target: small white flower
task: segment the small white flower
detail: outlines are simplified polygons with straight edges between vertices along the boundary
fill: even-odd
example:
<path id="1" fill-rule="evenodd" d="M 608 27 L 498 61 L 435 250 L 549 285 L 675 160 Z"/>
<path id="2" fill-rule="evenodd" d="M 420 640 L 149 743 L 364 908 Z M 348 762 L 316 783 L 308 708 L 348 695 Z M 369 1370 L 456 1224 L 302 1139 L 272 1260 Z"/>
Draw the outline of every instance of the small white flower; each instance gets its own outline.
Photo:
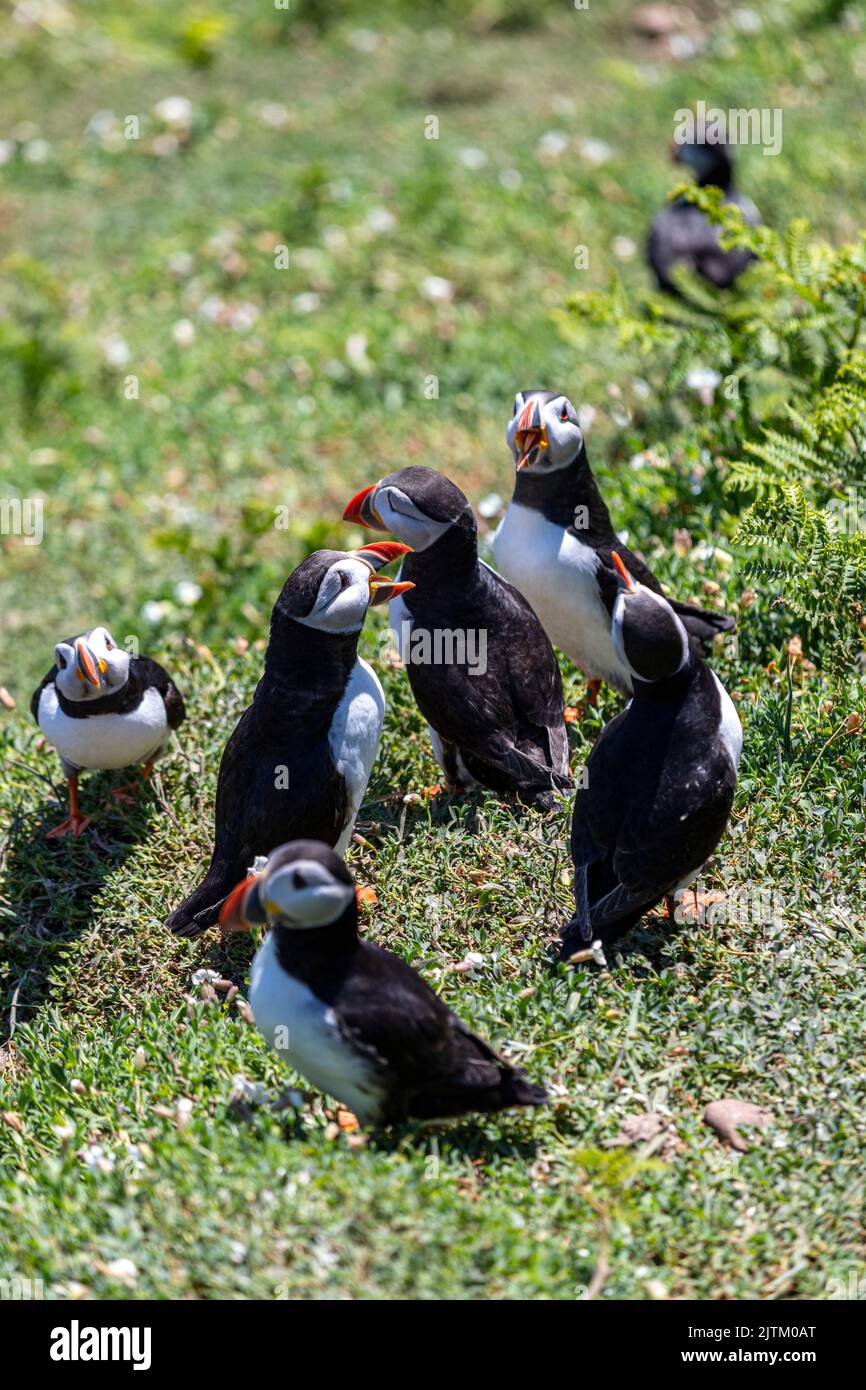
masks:
<path id="1" fill-rule="evenodd" d="M 310 314 L 316 312 L 319 308 L 321 304 L 321 298 L 319 294 L 315 292 L 309 291 L 298 295 L 292 300 L 292 305 L 296 312 L 303 314 Z"/>
<path id="2" fill-rule="evenodd" d="M 380 34 L 365 28 L 361 28 L 351 32 L 348 37 L 348 42 L 355 51 L 365 54 L 372 54 L 378 48 L 380 41 Z"/>
<path id="3" fill-rule="evenodd" d="M 191 320 L 184 318 L 176 322 L 172 328 L 172 336 L 175 343 L 179 346 L 185 347 L 191 345 L 195 338 L 195 327 Z"/>
<path id="4" fill-rule="evenodd" d="M 722 379 L 719 373 L 713 369 L 705 367 L 697 367 L 690 370 L 686 379 L 686 385 L 698 395 L 703 404 L 710 405 L 714 398 L 715 392 Z"/>
<path id="5" fill-rule="evenodd" d="M 203 590 L 199 584 L 193 581 L 187 580 L 182 580 L 175 586 L 175 595 L 177 602 L 183 606 L 192 606 L 201 598 Z"/>
<path id="6" fill-rule="evenodd" d="M 269 1097 L 267 1089 L 262 1083 L 252 1081 L 243 1074 L 236 1074 L 233 1078 L 230 1096 L 230 1102 L 244 1102 L 251 1105 L 258 1106 L 267 1103 Z"/>
<path id="7" fill-rule="evenodd" d="M 427 277 L 422 281 L 420 289 L 423 296 L 434 303 L 448 303 L 454 298 L 454 287 L 448 280 L 438 276 L 432 275 Z"/>
<path id="8" fill-rule="evenodd" d="M 602 943 L 600 940 L 592 941 L 591 948 L 594 962 L 602 968 L 607 968 L 607 963 Z"/>
<path id="9" fill-rule="evenodd" d="M 502 511 L 503 505 L 503 500 L 498 493 L 490 493 L 481 499 L 478 505 L 478 511 L 483 519 L 488 520 L 496 516 Z"/>
<path id="10" fill-rule="evenodd" d="M 247 1256 L 247 1249 L 246 1245 L 239 1241 L 231 1241 L 229 1248 L 229 1257 L 232 1264 L 239 1265 L 243 1264 Z"/>
<path id="11" fill-rule="evenodd" d="M 735 28 L 744 33 L 756 33 L 760 31 L 763 25 L 762 17 L 756 10 L 744 7 L 734 10 L 731 17 Z"/>
<path id="12" fill-rule="evenodd" d="M 206 297 L 199 306 L 198 311 L 199 317 L 207 322 L 216 323 L 225 311 L 225 301 L 219 296 L 214 294 Z"/>
<path id="13" fill-rule="evenodd" d="M 483 149 L 476 147 L 462 147 L 458 152 L 458 158 L 465 167 L 471 170 L 478 170 L 485 166 L 488 158 L 486 153 Z"/>
<path id="14" fill-rule="evenodd" d="M 193 987 L 198 987 L 205 982 L 212 983 L 221 979 L 220 974 L 212 969 L 206 968 L 200 968 L 192 974 L 191 980 Z"/>
<path id="15" fill-rule="evenodd" d="M 165 132 L 155 136 L 150 145 L 150 151 L 159 158 L 173 157 L 179 149 L 179 143 L 175 135 L 169 132 Z"/>
<path id="16" fill-rule="evenodd" d="M 365 220 L 367 227 L 375 233 L 385 233 L 393 229 L 396 224 L 396 219 L 393 213 L 386 208 L 378 207 L 370 210 L 367 214 Z"/>
<path id="17" fill-rule="evenodd" d="M 280 103 L 272 102 L 265 102 L 259 109 L 259 117 L 264 124 L 274 129 L 283 129 L 289 123 L 290 115 L 288 108 Z"/>
<path id="18" fill-rule="evenodd" d="M 260 311 L 257 305 L 249 301 L 244 301 L 227 308 L 226 317 L 228 324 L 234 331 L 245 332 L 252 328 L 260 316 Z"/>
<path id="19" fill-rule="evenodd" d="M 26 144 L 23 150 L 23 158 L 27 163 L 38 164 L 46 162 L 50 154 L 51 148 L 49 142 L 44 139 L 40 138 L 31 141 Z"/>
<path id="20" fill-rule="evenodd" d="M 372 365 L 367 354 L 367 339 L 364 333 L 353 333 L 347 339 L 345 345 L 345 353 L 347 360 L 357 371 L 368 371 Z"/>
<path id="21" fill-rule="evenodd" d="M 3 139 L 0 142 L 0 165 L 4 165 L 10 162 L 13 158 L 16 152 L 17 146 L 15 140 Z"/>
<path id="22" fill-rule="evenodd" d="M 615 237 L 612 244 L 612 249 L 614 254 L 618 259 L 626 261 L 632 259 L 636 253 L 637 249 L 636 244 L 632 238 L 623 235 Z"/>
<path id="23" fill-rule="evenodd" d="M 133 1261 L 125 1257 L 121 1257 L 105 1263 L 104 1270 L 105 1274 L 122 1282 L 134 1283 L 138 1276 L 137 1267 Z"/>
<path id="24" fill-rule="evenodd" d="M 102 341 L 102 353 L 105 364 L 115 370 L 120 370 L 129 364 L 131 357 L 131 352 L 125 340 L 119 334 L 112 334 Z"/>
<path id="25" fill-rule="evenodd" d="M 557 158 L 563 154 L 569 145 L 569 136 L 561 130 L 551 130 L 542 135 L 538 143 L 538 153 L 544 158 Z"/>
<path id="26" fill-rule="evenodd" d="M 181 251 L 172 254 L 168 260 L 168 268 L 171 274 L 180 279 L 188 278 L 193 273 L 194 265 L 194 261 L 192 256 L 189 252 Z"/>
<path id="27" fill-rule="evenodd" d="M 146 622 L 155 625 L 160 623 L 164 619 L 166 612 L 165 604 L 162 601 L 150 600 L 144 603 L 141 610 L 142 616 Z"/>
<path id="28" fill-rule="evenodd" d="M 580 147 L 580 152 L 584 159 L 591 164 L 598 165 L 605 163 L 611 158 L 613 151 L 610 145 L 600 139 L 589 138 L 582 141 Z"/>
<path id="29" fill-rule="evenodd" d="M 114 1168 L 116 1160 L 114 1155 L 106 1151 L 101 1144 L 89 1144 L 79 1151 L 77 1156 L 88 1171 L 94 1174 L 107 1174 Z"/>
<path id="30" fill-rule="evenodd" d="M 171 96 L 160 100 L 153 108 L 153 114 L 166 125 L 175 130 L 187 130 L 192 123 L 193 107 L 189 99 L 182 96 Z"/>
<path id="31" fill-rule="evenodd" d="M 501 186 L 508 191 L 515 191 L 522 185 L 523 179 L 522 175 L 517 169 L 511 168 L 506 168 L 500 172 L 499 179 Z"/>
<path id="32" fill-rule="evenodd" d="M 100 140 L 113 132 L 117 125 L 117 118 L 114 112 L 109 110 L 98 110 L 91 117 L 87 124 L 85 132 L 86 136 L 93 139 Z"/>

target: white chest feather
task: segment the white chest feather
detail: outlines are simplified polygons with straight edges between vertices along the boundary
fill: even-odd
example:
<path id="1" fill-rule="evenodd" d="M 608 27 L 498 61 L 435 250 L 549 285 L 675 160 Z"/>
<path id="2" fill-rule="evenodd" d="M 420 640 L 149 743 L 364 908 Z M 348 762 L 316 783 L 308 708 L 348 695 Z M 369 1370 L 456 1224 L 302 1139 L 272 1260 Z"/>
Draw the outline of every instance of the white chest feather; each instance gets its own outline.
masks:
<path id="1" fill-rule="evenodd" d="M 712 675 L 718 689 L 721 706 L 721 720 L 719 732 L 720 739 L 730 756 L 735 770 L 737 769 L 743 744 L 743 730 L 734 703 L 718 678 L 713 671 Z"/>
<path id="2" fill-rule="evenodd" d="M 349 804 L 347 825 L 335 848 L 338 854 L 344 854 L 350 838 L 357 813 L 364 795 L 378 748 L 385 707 L 384 694 L 376 674 L 366 662 L 359 658 L 354 667 L 333 720 L 329 734 L 329 745 L 336 767 L 344 776 Z"/>
<path id="3" fill-rule="evenodd" d="M 379 1116 L 383 1090 L 372 1064 L 353 1049 L 342 1037 L 333 1011 L 314 995 L 308 987 L 285 972 L 277 959 L 275 935 L 270 931 L 252 963 L 249 1001 L 257 1027 L 269 1045 L 314 1086 L 345 1104 L 364 1124 L 374 1122 Z"/>
<path id="4" fill-rule="evenodd" d="M 66 763 L 79 770 L 118 769 L 149 760 L 162 752 L 168 733 L 166 710 L 161 696 L 155 689 L 147 689 L 136 709 L 126 713 L 93 714 L 82 718 L 71 718 L 61 709 L 56 689 L 52 683 L 42 690 L 38 710 L 38 724 L 46 738 Z"/>
<path id="5" fill-rule="evenodd" d="M 564 528 L 548 521 L 539 511 L 511 502 L 492 542 L 498 570 L 529 600 L 550 639 L 591 679 L 599 679 L 626 691 L 631 689 L 631 675 L 613 650 L 610 632 L 610 617 L 600 598 L 596 578 L 598 560 L 594 550 Z"/>

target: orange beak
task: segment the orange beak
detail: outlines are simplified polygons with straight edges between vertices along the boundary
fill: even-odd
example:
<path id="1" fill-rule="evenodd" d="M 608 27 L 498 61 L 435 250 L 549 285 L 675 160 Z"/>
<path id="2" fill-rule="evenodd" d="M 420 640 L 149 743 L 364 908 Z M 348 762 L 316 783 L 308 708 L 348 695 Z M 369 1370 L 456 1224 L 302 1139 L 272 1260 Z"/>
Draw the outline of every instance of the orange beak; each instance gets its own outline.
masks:
<path id="1" fill-rule="evenodd" d="M 219 915 L 219 925 L 223 934 L 228 934 L 249 931 L 254 924 L 259 924 L 265 920 L 264 913 L 247 916 L 245 912 L 252 889 L 258 884 L 258 877 L 249 876 L 236 885 L 223 902 Z"/>
<path id="2" fill-rule="evenodd" d="M 373 484 L 361 490 L 349 502 L 344 512 L 343 519 L 362 526 L 386 529 L 372 504 L 372 497 L 379 484 Z"/>
<path id="3" fill-rule="evenodd" d="M 613 550 L 612 555 L 613 564 L 616 570 L 627 591 L 631 593 L 636 592 L 638 586 L 637 585 L 618 553 Z"/>
<path id="4" fill-rule="evenodd" d="M 538 447 L 547 447 L 548 439 L 546 430 L 540 423 L 540 415 L 536 415 L 537 402 L 533 398 L 523 407 L 515 432 L 515 441 L 520 451 L 516 465 L 517 471 L 526 467 L 534 450 Z"/>
<path id="5" fill-rule="evenodd" d="M 370 592 L 369 607 L 377 606 L 389 601 L 394 597 L 415 587 L 414 582 L 394 580 L 386 577 L 378 578 L 375 572 L 394 560 L 412 552 L 412 548 L 398 541 L 375 541 L 350 552 L 370 566 L 369 588 Z"/>
<path id="6" fill-rule="evenodd" d="M 93 655 L 83 640 L 79 640 L 76 647 L 77 673 L 80 680 L 85 681 L 98 690 L 100 683 L 98 669 Z"/>

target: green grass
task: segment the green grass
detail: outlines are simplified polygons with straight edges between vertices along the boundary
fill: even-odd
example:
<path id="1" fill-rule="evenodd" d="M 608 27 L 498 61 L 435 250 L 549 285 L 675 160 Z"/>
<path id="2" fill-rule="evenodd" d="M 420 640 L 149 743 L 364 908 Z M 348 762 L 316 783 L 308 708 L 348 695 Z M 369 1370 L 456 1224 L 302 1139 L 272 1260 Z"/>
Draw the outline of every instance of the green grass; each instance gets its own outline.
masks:
<path id="1" fill-rule="evenodd" d="M 503 430 L 516 386 L 555 383 L 598 411 L 589 451 L 616 518 L 675 593 L 737 606 L 745 586 L 717 466 L 677 432 L 677 401 L 657 398 L 652 361 L 628 360 L 603 336 L 565 326 L 556 314 L 570 294 L 619 270 L 632 288 L 646 279 L 640 256 L 618 263 L 613 238 L 637 242 L 675 177 L 664 159 L 674 110 L 703 94 L 715 104 L 783 106 L 786 142 L 778 160 L 745 151 L 741 179 L 773 224 L 802 213 L 835 242 L 863 224 L 866 196 L 853 111 L 866 62 L 866 38 L 829 26 L 808 30 L 768 5 L 761 35 L 741 35 L 717 5 L 716 49 L 683 63 L 657 58 L 629 30 L 627 4 L 540 7 L 530 27 L 516 5 L 350 9 L 332 24 L 323 5 L 287 15 L 236 2 L 211 67 L 190 66 L 186 7 L 117 12 L 96 2 L 69 6 L 74 23 L 64 35 L 6 33 L 11 61 L 0 97 L 0 139 L 26 118 L 50 144 L 47 161 L 3 166 L 0 256 L 16 255 L 0 298 L 0 496 L 44 497 L 43 544 L 1 535 L 0 678 L 19 706 L 0 713 L 0 975 L 8 1040 L 0 1055 L 0 1227 L 1 1274 L 40 1276 L 52 1297 L 88 1289 L 96 1296 L 575 1298 L 602 1271 L 600 1297 L 819 1297 L 863 1267 L 864 769 L 861 737 L 836 730 L 865 703 L 862 677 L 795 667 L 786 743 L 788 617 L 768 591 L 742 610 L 738 642 L 717 653 L 716 670 L 738 699 L 747 737 L 732 828 L 703 882 L 737 896 L 776 890 L 776 920 L 680 928 L 649 919 L 602 971 L 552 966 L 549 945 L 570 909 L 567 806 L 545 818 L 482 797 L 431 807 L 403 798 L 436 778 L 425 734 L 403 675 L 380 660 L 381 617 L 362 640 L 385 685 L 390 713 L 351 862 L 380 898 L 365 927 L 372 939 L 406 956 L 465 1018 L 555 1091 L 549 1111 L 379 1134 L 360 1145 L 332 1132 L 321 1096 L 296 1113 L 244 1112 L 229 1102 L 236 1073 L 280 1091 L 290 1079 L 231 1001 L 203 1002 L 191 974 L 209 965 L 244 989 L 253 944 L 175 943 L 160 926 L 207 857 L 220 748 L 256 682 L 269 609 L 286 573 L 312 548 L 357 538 L 338 519 L 351 492 L 405 461 L 441 466 L 473 499 L 511 487 Z M 42 829 L 61 818 L 58 770 L 25 708 L 58 638 L 101 621 L 169 663 L 187 697 L 189 718 L 150 801 L 102 813 L 98 831 L 75 844 L 43 842 Z M 773 1120 L 744 1156 L 725 1150 L 700 1118 L 707 1101 L 730 1096 L 763 1104 Z M 668 1155 L 606 1147 L 629 1114 L 669 1113 L 680 1141 Z M 176 155 L 154 156 L 152 105 L 177 93 L 194 102 L 193 135 Z M 140 114 L 142 139 L 106 149 L 82 134 L 94 111 Z M 197 305 L 210 294 L 260 311 L 245 333 L 204 321 Z M 571 732 L 576 767 L 618 701 L 607 691 L 598 714 Z M 676 528 L 720 543 L 734 558 L 681 556 L 671 544 Z M 665 467 L 629 469 L 631 454 L 663 441 Z M 432 274 L 453 284 L 453 300 L 436 305 L 418 291 Z M 545 161 L 536 146 L 551 129 L 568 135 L 568 152 Z M 102 344 L 116 334 L 129 345 L 128 365 L 106 367 Z M 85 809 L 97 807 L 118 777 L 83 780 Z M 579 154 L 584 138 L 606 141 L 611 158 L 595 166 Z M 275 130 L 258 114 L 268 100 L 288 107 L 287 125 Z M 171 327 L 187 317 L 197 330 L 191 346 L 177 345 Z M 357 29 L 379 32 L 374 54 L 357 52 Z M 120 1256 L 138 1267 L 131 1285 L 110 1272 Z M 180 251 L 193 257 L 186 279 L 167 268 Z M 192 606 L 176 597 L 181 580 L 203 589 Z M 274 270 L 273 245 L 290 246 L 289 270 Z M 589 271 L 573 270 L 575 245 L 590 247 Z M 453 970 L 471 951 L 484 958 L 473 974 Z M 424 140 L 426 115 L 439 115 L 440 140 Z M 347 356 L 346 339 L 361 332 L 367 352 Z M 582 682 L 564 665 L 568 695 L 577 700 Z M 138 376 L 139 399 L 124 398 L 126 375 Z"/>

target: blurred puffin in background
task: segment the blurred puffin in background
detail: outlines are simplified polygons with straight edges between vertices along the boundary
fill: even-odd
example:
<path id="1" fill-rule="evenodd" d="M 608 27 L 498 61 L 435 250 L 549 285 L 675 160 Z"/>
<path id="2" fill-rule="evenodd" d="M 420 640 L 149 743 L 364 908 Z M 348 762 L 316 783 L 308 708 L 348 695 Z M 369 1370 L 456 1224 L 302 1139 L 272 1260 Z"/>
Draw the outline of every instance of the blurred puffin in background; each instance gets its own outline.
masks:
<path id="1" fill-rule="evenodd" d="M 680 267 L 695 272 L 718 289 L 728 289 L 755 257 L 752 252 L 744 249 L 723 250 L 719 245 L 720 229 L 709 221 L 703 212 L 681 197 L 664 207 L 651 226 L 647 244 L 647 260 L 655 275 L 659 288 L 678 296 L 681 292 L 671 278 L 671 272 Z M 671 150 L 674 161 L 688 167 L 701 187 L 719 187 L 725 194 L 724 202 L 739 206 L 748 225 L 757 226 L 761 220 L 755 204 L 734 187 L 733 159 L 728 145 L 695 139 L 689 142 L 672 144 Z"/>

